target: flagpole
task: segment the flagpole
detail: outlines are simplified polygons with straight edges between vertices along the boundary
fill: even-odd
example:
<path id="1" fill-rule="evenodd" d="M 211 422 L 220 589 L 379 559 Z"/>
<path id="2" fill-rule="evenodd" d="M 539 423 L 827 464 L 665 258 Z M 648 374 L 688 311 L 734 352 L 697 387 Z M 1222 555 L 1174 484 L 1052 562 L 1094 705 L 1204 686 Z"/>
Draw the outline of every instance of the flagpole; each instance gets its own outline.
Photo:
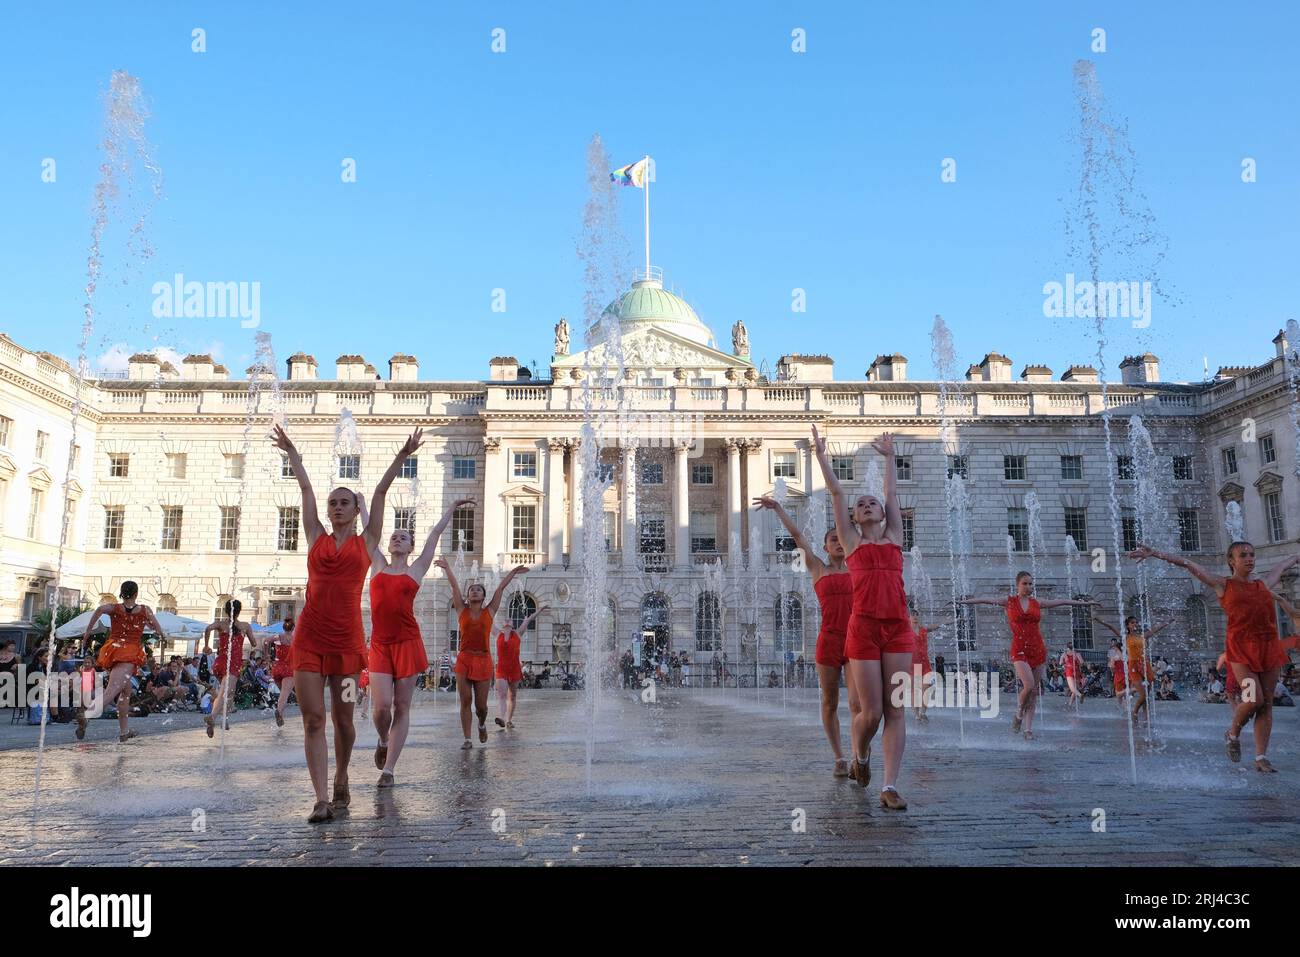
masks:
<path id="1" fill-rule="evenodd" d="M 645 273 L 645 279 L 650 280 L 650 248 L 649 203 L 650 177 L 649 158 L 647 154 L 644 158 L 646 165 L 644 173 L 644 213 L 646 266 Z"/>

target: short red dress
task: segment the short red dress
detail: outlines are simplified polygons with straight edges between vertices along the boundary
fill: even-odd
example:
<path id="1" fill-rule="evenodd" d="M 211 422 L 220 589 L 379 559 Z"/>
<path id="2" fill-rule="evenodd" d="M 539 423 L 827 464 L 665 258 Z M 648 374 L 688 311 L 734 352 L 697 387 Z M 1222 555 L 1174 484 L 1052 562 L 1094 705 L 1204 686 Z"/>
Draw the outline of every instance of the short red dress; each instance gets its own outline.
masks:
<path id="1" fill-rule="evenodd" d="M 97 665 L 104 670 L 110 670 L 117 664 L 132 664 L 132 675 L 136 668 L 145 662 L 146 654 L 143 644 L 143 633 L 147 623 L 144 606 L 136 605 L 133 611 L 129 611 L 120 603 L 115 603 L 109 612 L 110 624 L 109 637 L 101 647 L 97 656 Z"/>
<path id="2" fill-rule="evenodd" d="M 1028 598 L 1028 611 L 1021 608 L 1019 596 L 1013 595 L 1006 600 L 1005 609 L 1012 634 L 1011 653 L 1011 661 L 1024 661 L 1032 668 L 1037 668 L 1046 662 L 1047 654 L 1045 643 L 1040 631 L 1041 611 L 1039 604 L 1035 598 Z"/>
<path id="3" fill-rule="evenodd" d="M 1226 582 L 1223 596 L 1218 599 L 1228 618 L 1225 648 L 1228 663 L 1245 665 L 1251 672 L 1259 674 L 1287 663 L 1289 659 L 1278 635 L 1274 598 L 1261 580 L 1243 582 L 1229 577 Z"/>
<path id="4" fill-rule="evenodd" d="M 279 640 L 271 645 L 273 659 L 272 678 L 278 683 L 293 676 L 292 644 Z"/>
<path id="5" fill-rule="evenodd" d="M 243 665 L 243 647 L 245 636 L 243 632 L 237 628 L 231 628 L 236 638 L 232 645 L 230 632 L 220 632 L 219 643 L 216 660 L 212 668 L 212 674 L 220 680 L 227 674 L 227 653 L 229 649 L 229 673 L 238 676 Z"/>
<path id="6" fill-rule="evenodd" d="M 823 574 L 813 586 L 821 607 L 821 627 L 816 641 L 815 660 L 818 665 L 840 668 L 848 661 L 845 651 L 848 624 L 853 611 L 853 581 L 850 572 Z"/>
<path id="7" fill-rule="evenodd" d="M 1064 676 L 1068 679 L 1077 677 L 1078 664 L 1080 659 L 1077 653 L 1071 652 L 1066 654 L 1063 666 Z"/>
<path id="8" fill-rule="evenodd" d="M 366 666 L 367 656 L 361 606 L 362 591 L 371 561 L 362 535 L 352 535 L 340 549 L 331 534 L 321 534 L 308 553 L 308 579 L 305 604 L 296 623 L 293 658 L 295 671 L 317 673 L 323 675 L 358 675 Z"/>
<path id="9" fill-rule="evenodd" d="M 400 574 L 376 573 L 371 577 L 370 590 L 372 631 L 369 658 L 369 672 L 391 675 L 395 681 L 420 674 L 428 668 L 428 660 L 420 630 L 412 608 L 421 584 L 404 571 Z"/>
<path id="10" fill-rule="evenodd" d="M 521 639 L 517 632 L 512 629 L 508 635 L 503 632 L 497 636 L 497 660 L 495 674 L 496 678 L 512 683 L 521 681 L 523 676 L 520 659 Z"/>
<path id="11" fill-rule="evenodd" d="M 852 582 L 853 597 L 852 612 L 847 629 L 845 651 L 850 660 L 880 660 L 883 653 L 913 653 L 915 641 L 911 630 L 902 574 L 903 563 L 901 546 L 890 542 L 867 542 L 863 541 L 851 552 L 847 560 Z"/>
<path id="12" fill-rule="evenodd" d="M 920 627 L 919 632 L 915 632 L 916 642 L 913 654 L 913 673 L 919 665 L 922 679 L 934 673 L 928 656 L 928 630 Z"/>
<path id="13" fill-rule="evenodd" d="M 458 621 L 460 640 L 460 647 L 454 669 L 457 675 L 471 682 L 486 681 L 492 680 L 494 672 L 489 642 L 492 626 L 492 614 L 485 608 L 481 608 L 477 622 L 472 618 L 468 608 L 464 608 L 460 613 Z"/>

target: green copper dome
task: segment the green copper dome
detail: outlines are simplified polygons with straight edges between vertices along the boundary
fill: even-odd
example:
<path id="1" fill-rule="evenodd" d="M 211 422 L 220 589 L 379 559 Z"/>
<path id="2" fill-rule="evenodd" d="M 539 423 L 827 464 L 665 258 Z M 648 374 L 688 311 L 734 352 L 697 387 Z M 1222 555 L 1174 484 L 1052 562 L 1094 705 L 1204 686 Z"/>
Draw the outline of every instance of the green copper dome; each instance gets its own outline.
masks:
<path id="1" fill-rule="evenodd" d="M 623 324 L 642 323 L 654 325 L 706 346 L 712 342 L 713 336 L 694 311 L 683 299 L 663 289 L 661 279 L 644 279 L 634 282 L 632 288 L 605 308 L 601 319 L 614 316 Z"/>

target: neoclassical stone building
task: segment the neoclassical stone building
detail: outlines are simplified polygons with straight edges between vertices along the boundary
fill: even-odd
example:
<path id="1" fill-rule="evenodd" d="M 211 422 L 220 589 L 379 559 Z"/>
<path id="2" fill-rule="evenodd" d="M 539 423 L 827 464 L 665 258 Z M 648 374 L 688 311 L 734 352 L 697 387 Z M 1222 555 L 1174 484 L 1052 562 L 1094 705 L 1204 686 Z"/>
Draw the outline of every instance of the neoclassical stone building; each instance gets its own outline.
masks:
<path id="1" fill-rule="evenodd" d="M 300 608 L 306 577 L 298 486 L 265 436 L 272 420 L 285 420 L 320 495 L 341 484 L 369 492 L 410 429 L 423 427 L 428 441 L 389 492 L 387 524 L 408 523 L 421 539 L 451 499 L 471 495 L 477 503 L 458 512 L 442 552 L 461 542 L 466 576 L 524 563 L 531 567 L 512 610 L 550 605 L 524 640 L 524 659 L 587 658 L 593 638 L 619 650 L 650 642 L 709 658 L 715 650 L 767 671 L 788 654 L 811 656 L 817 628 L 815 601 L 780 525 L 749 507 L 755 496 L 777 493 L 819 543 L 827 515 L 826 490 L 808 442 L 813 423 L 829 438 L 836 472 L 853 493 L 879 479 L 874 437 L 893 430 L 909 546 L 917 546 L 934 589 L 923 595 L 909 563 L 909 584 L 934 623 L 951 597 L 949 475 L 962 475 L 970 509 L 964 560 L 971 593 L 1005 592 L 1012 570 L 1033 564 L 1042 594 L 1090 593 L 1117 619 L 1112 545 L 1154 536 L 1220 567 L 1226 504 L 1237 501 L 1264 569 L 1295 548 L 1300 519 L 1293 405 L 1282 333 L 1273 340 L 1274 356 L 1254 367 L 1223 368 L 1212 381 L 1188 385 L 1160 382 L 1156 356 L 1129 357 L 1121 366 L 1122 382 L 1104 387 L 1087 365 L 1061 373 L 989 352 L 957 384 L 911 381 L 903 355 L 878 355 L 863 376 L 838 376 L 831 356 L 786 355 L 770 378 L 755 369 L 743 321 L 723 349 L 688 304 L 653 278 L 638 280 L 587 333 L 588 349 L 570 355 L 568 323 L 559 324 L 549 380 L 534 380 L 512 357 L 491 358 L 486 379 L 422 381 L 414 356 L 393 355 L 383 377 L 360 355 L 340 355 L 331 371 L 299 351 L 280 370 L 253 367 L 239 380 L 207 356 L 188 355 L 179 369 L 143 352 L 132 357 L 128 373 L 88 381 L 81 392 L 75 454 L 69 457 L 77 379 L 61 360 L 0 337 L 0 517 L 3 521 L 0 617 L 17 634 L 48 601 L 56 574 L 66 478 L 68 525 L 61 578 L 69 593 L 94 602 L 132 577 L 148 603 L 205 621 L 233 589 L 254 621 L 268 623 Z M 1144 589 L 1155 615 L 1177 617 L 1162 646 L 1170 657 L 1206 658 L 1222 646 L 1222 614 L 1193 580 L 1165 572 L 1139 581 L 1125 562 L 1124 595 Z M 1006 628 L 995 608 L 948 627 L 931 647 L 953 661 L 957 646 L 979 658 L 1006 658 Z M 441 654 L 454 639 L 445 580 L 429 578 L 416 601 L 430 652 Z M 1053 649 L 1070 640 L 1104 651 L 1106 634 L 1079 615 L 1051 613 L 1044 630 Z M 584 634 L 585 572 L 598 560 L 607 567 L 603 636 Z M 345 409 L 357 423 L 362 449 L 340 449 L 335 432 Z M 1130 444 L 1129 418 L 1141 415 L 1155 452 Z M 601 555 L 583 554 L 584 526 L 600 522 Z M 1103 394 L 1112 408 L 1112 456 L 1105 455 Z M 1083 552 L 1066 571 L 1065 535 Z M 1141 501 L 1141 476 L 1159 495 Z M 599 456 L 583 456 L 583 441 L 599 445 Z M 940 442 L 945 415 L 956 427 Z"/>

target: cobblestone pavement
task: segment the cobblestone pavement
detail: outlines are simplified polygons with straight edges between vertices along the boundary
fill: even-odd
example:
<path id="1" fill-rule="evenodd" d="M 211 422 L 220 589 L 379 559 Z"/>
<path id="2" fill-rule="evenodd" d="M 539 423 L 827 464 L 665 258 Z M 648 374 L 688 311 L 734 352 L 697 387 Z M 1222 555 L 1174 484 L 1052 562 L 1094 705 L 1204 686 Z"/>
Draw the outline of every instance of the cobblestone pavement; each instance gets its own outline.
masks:
<path id="1" fill-rule="evenodd" d="M 1292 863 L 1300 829 L 1294 802 L 1300 767 L 1296 709 L 1277 709 L 1270 757 L 1282 773 L 1257 774 L 1249 734 L 1243 735 L 1243 764 L 1229 764 L 1222 744 L 1227 707 L 1188 702 L 1157 704 L 1154 744 L 1137 744 L 1138 787 L 1131 784 L 1127 733 L 1114 701 L 1088 700 L 1080 717 L 1066 714 L 1060 697 L 1051 698 L 1036 742 L 1011 735 L 1007 716 L 983 720 L 966 711 L 963 746 L 957 711 L 935 710 L 929 724 L 908 723 L 908 746 L 900 788 L 912 807 L 902 814 L 877 807 L 877 792 L 833 776 L 814 691 L 661 691 L 653 705 L 631 692 L 607 692 L 599 703 L 590 784 L 587 771 L 588 701 L 580 694 L 522 692 L 516 731 L 491 730 L 488 744 L 464 753 L 452 696 L 418 692 L 412 730 L 393 791 L 374 790 L 373 726 L 361 726 L 352 771 L 352 807 L 329 825 L 306 824 L 312 801 L 296 708 L 283 730 L 263 713 L 239 714 L 226 738 L 206 739 L 197 715 L 156 715 L 132 723 L 142 736 L 122 746 L 115 742 L 115 721 L 95 721 L 86 743 L 75 743 L 70 725 L 49 728 L 38 808 L 33 808 L 36 728 L 0 726 L 0 864 L 646 864 L 1234 865 Z M 872 767 L 878 784 L 882 770 L 878 741 Z M 1105 831 L 1093 829 L 1103 811 Z"/>

